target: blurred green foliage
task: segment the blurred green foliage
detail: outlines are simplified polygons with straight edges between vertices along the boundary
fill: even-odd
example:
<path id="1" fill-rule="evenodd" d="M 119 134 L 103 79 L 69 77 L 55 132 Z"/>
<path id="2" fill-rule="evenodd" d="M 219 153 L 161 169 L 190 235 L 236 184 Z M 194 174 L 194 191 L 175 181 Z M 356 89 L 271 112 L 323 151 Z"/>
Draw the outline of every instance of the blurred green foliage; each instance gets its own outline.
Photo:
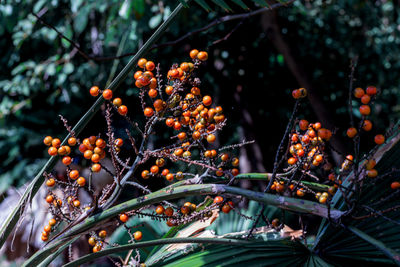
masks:
<path id="1" fill-rule="evenodd" d="M 118 1 L 114 0 L 102 1 L 63 0 L 37 1 L 24 0 L 19 2 L 3 0 L 0 9 L 0 63 L 2 67 L 0 74 L 0 196 L 11 185 L 18 186 L 29 180 L 48 157 L 41 140 L 47 135 L 62 137 L 67 133 L 56 115 L 63 114 L 73 126 L 94 101 L 88 94 L 88 89 L 93 85 L 106 86 L 106 82 L 128 61 L 129 57 L 122 58 L 116 70 L 112 70 L 113 60 L 87 60 L 67 41 L 60 38 L 54 30 L 45 26 L 30 13 L 33 12 L 78 44 L 82 51 L 93 58 L 115 56 L 120 48 L 123 54 L 135 52 L 176 6 L 179 1 L 130 0 Z M 346 107 L 350 58 L 359 56 L 355 86 L 377 85 L 382 92 L 374 106 L 375 112 L 373 116 L 377 131 L 383 131 L 390 121 L 399 119 L 399 90 L 400 47 L 399 6 L 391 1 L 372 1 L 352 0 L 318 1 L 296 1 L 291 7 L 278 9 L 278 22 L 285 40 L 289 45 L 295 58 L 306 73 L 327 107 L 332 113 L 340 136 L 349 125 Z M 279 54 L 268 38 L 268 34 L 262 26 L 262 16 L 258 15 L 245 19 L 226 41 L 212 44 L 233 30 L 239 21 L 225 23 L 193 36 L 173 46 L 162 47 L 151 52 L 147 57 L 161 64 L 163 70 L 167 70 L 171 63 L 184 60 L 190 48 L 207 49 L 211 57 L 203 71 L 202 87 L 205 93 L 213 95 L 216 102 L 224 107 L 229 119 L 228 128 L 220 138 L 222 145 L 237 142 L 241 137 L 237 128 L 247 122 L 245 111 L 251 116 L 253 124 L 245 126 L 262 148 L 264 164 L 267 169 L 271 169 L 273 156 L 282 134 L 293 103 L 290 98 L 290 90 L 299 86 L 286 64 L 284 56 Z M 174 23 L 159 43 L 175 40 L 187 33 L 206 25 L 215 19 L 226 14 L 223 9 L 213 6 L 214 12 L 208 13 L 194 2 Z M 143 125 L 143 121 L 133 80 L 130 76 L 117 92 L 130 104 L 130 116 Z M 104 122 L 99 114 L 83 134 L 99 134 L 104 128 Z M 308 106 L 304 106 L 302 111 L 310 121 L 315 117 Z M 260 8 L 250 1 L 244 1 L 253 10 Z M 244 12 L 239 6 L 231 5 L 235 13 Z M 354 114 L 358 116 L 356 108 Z"/>

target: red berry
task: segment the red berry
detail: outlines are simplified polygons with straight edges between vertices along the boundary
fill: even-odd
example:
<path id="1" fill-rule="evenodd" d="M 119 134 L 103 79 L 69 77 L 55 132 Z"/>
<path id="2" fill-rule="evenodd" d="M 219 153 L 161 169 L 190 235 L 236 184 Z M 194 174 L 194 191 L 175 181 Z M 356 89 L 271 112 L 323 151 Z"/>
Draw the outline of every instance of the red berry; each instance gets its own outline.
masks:
<path id="1" fill-rule="evenodd" d="M 371 96 L 376 95 L 377 93 L 377 88 L 374 86 L 368 86 L 366 90 L 366 93 Z"/>
<path id="2" fill-rule="evenodd" d="M 113 92 L 109 89 L 107 89 L 103 91 L 103 95 L 102 93 L 104 99 L 109 100 L 112 98 L 113 94 Z"/>
<path id="3" fill-rule="evenodd" d="M 381 134 L 379 134 L 375 136 L 374 140 L 376 144 L 380 145 L 384 143 L 385 141 L 385 137 Z"/>
<path id="4" fill-rule="evenodd" d="M 365 93 L 363 89 L 361 88 L 356 88 L 354 91 L 354 96 L 357 98 L 361 98 Z"/>
<path id="5" fill-rule="evenodd" d="M 127 114 L 128 110 L 127 106 L 123 105 L 121 105 L 118 109 L 118 113 L 123 116 L 125 116 Z"/>
<path id="6" fill-rule="evenodd" d="M 90 94 L 93 96 L 97 96 L 99 93 L 99 88 L 96 86 L 94 86 L 90 88 Z"/>

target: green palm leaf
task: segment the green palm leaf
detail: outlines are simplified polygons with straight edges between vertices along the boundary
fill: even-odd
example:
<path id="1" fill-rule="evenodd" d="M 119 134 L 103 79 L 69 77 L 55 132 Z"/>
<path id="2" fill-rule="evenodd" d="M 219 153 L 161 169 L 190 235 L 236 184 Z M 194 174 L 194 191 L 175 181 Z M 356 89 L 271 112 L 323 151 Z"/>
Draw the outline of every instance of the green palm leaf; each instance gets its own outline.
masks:
<path id="1" fill-rule="evenodd" d="M 375 216 L 359 220 L 350 219 L 346 224 L 348 231 L 343 231 L 342 228 L 335 228 L 326 220 L 322 223 L 316 239 L 314 251 L 323 251 L 323 255 L 328 259 L 335 259 L 342 263 L 351 261 L 375 262 L 391 264 L 395 263 L 400 265 L 400 229 L 399 225 L 400 217 L 400 210 L 394 210 L 384 215 L 389 219 L 379 216 Z M 400 200 L 397 196 L 389 202 L 374 206 L 374 204 L 387 196 L 394 191 L 389 187 L 395 178 L 386 177 L 377 181 L 365 180 L 362 193 L 360 197 L 359 205 L 365 205 L 376 210 L 383 210 L 400 204 Z M 373 157 L 377 162 L 376 168 L 380 174 L 389 173 L 393 168 L 400 169 L 400 132 L 398 129 L 399 124 L 395 127 L 396 131 L 391 138 L 374 153 Z M 333 198 L 332 203 L 334 207 L 340 210 L 345 210 L 345 202 L 339 191 Z M 342 185 L 349 187 L 354 186 L 351 181 L 352 174 L 351 172 Z M 370 212 L 366 211 L 354 215 L 359 216 L 367 215 Z"/>

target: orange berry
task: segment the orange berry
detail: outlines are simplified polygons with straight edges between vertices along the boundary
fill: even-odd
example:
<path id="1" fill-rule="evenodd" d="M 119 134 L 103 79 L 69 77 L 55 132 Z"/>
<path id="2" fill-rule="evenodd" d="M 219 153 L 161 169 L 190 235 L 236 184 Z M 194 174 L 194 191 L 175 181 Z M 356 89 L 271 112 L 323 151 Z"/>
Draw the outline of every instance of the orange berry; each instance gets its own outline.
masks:
<path id="1" fill-rule="evenodd" d="M 164 102 L 160 99 L 158 99 L 154 101 L 153 105 L 156 111 L 158 112 L 162 110 L 164 106 Z"/>
<path id="2" fill-rule="evenodd" d="M 150 176 L 150 174 L 148 170 L 144 170 L 143 172 L 142 170 L 141 177 L 144 179 L 148 179 Z"/>
<path id="3" fill-rule="evenodd" d="M 167 181 L 171 181 L 169 182 L 173 181 L 174 177 L 175 176 L 171 173 L 168 173 L 165 177 Z"/>
<path id="4" fill-rule="evenodd" d="M 94 254 L 95 253 L 101 251 L 102 247 L 99 245 L 95 245 L 92 250 Z"/>
<path id="5" fill-rule="evenodd" d="M 367 105 L 361 105 L 359 109 L 359 110 L 361 114 L 361 115 L 366 116 L 368 116 L 370 114 L 371 110 L 369 106 Z"/>
<path id="6" fill-rule="evenodd" d="M 355 137 L 357 133 L 357 129 L 355 127 L 352 127 L 348 128 L 347 132 L 347 136 L 350 138 L 351 138 Z"/>
<path id="7" fill-rule="evenodd" d="M 327 197 L 326 196 L 322 196 L 320 197 L 319 198 L 319 203 L 324 204 L 327 202 Z"/>
<path id="8" fill-rule="evenodd" d="M 123 116 L 125 116 L 127 114 L 128 110 L 127 106 L 123 105 L 121 105 L 118 109 L 118 113 Z"/>
<path id="9" fill-rule="evenodd" d="M 237 168 L 233 168 L 231 171 L 231 172 L 233 176 L 237 176 L 239 174 L 239 170 Z"/>
<path id="10" fill-rule="evenodd" d="M 79 207 L 80 205 L 80 201 L 78 200 L 74 200 L 73 203 L 74 208 L 75 207 Z"/>
<path id="11" fill-rule="evenodd" d="M 48 152 L 49 155 L 51 156 L 55 156 L 59 153 L 58 152 L 57 148 L 53 147 L 49 147 Z"/>
<path id="12" fill-rule="evenodd" d="M 271 224 L 273 227 L 277 227 L 281 224 L 280 223 L 279 219 L 276 218 L 272 220 Z"/>
<path id="13" fill-rule="evenodd" d="M 394 191 L 395 190 L 400 188 L 400 183 L 396 181 L 392 183 L 391 182 L 391 187 Z"/>
<path id="14" fill-rule="evenodd" d="M 176 121 L 175 120 L 173 127 L 175 130 L 180 130 L 181 128 L 182 127 L 180 122 Z"/>
<path id="15" fill-rule="evenodd" d="M 119 107 L 122 105 L 122 99 L 120 98 L 114 98 L 112 102 L 114 106 Z"/>
<path id="16" fill-rule="evenodd" d="M 346 158 L 347 160 L 352 161 L 353 161 L 354 157 L 351 155 L 347 155 Z"/>
<path id="17" fill-rule="evenodd" d="M 138 78 L 138 80 L 135 81 L 135 86 L 139 88 L 142 88 L 143 86 L 140 80 Z M 138 77 L 140 78 L 142 76 Z"/>
<path id="18" fill-rule="evenodd" d="M 159 167 L 163 167 L 165 165 L 165 161 L 164 158 L 158 158 L 156 161 L 156 165 Z"/>
<path id="19" fill-rule="evenodd" d="M 180 68 L 185 72 L 189 71 L 189 64 L 187 62 L 183 62 L 182 64 L 181 62 Z"/>
<path id="20" fill-rule="evenodd" d="M 147 106 L 144 110 L 144 114 L 146 117 L 150 117 L 153 116 L 154 112 L 154 110 L 152 108 L 148 107 Z"/>
<path id="21" fill-rule="evenodd" d="M 48 195 L 46 198 L 46 202 L 48 203 L 52 203 L 54 199 L 52 195 Z"/>
<path id="22" fill-rule="evenodd" d="M 157 88 L 157 79 L 155 78 L 151 78 L 150 81 L 149 88 L 152 89 L 153 89 Z"/>
<path id="23" fill-rule="evenodd" d="M 165 91 L 167 95 L 171 95 L 172 94 L 174 89 L 173 88 L 172 86 L 167 86 L 165 90 Z"/>
<path id="24" fill-rule="evenodd" d="M 51 226 L 50 225 L 46 225 L 45 227 L 44 225 L 44 231 L 48 233 L 51 232 Z"/>
<path id="25" fill-rule="evenodd" d="M 82 154 L 83 153 L 87 150 L 87 147 L 82 143 L 81 145 L 80 143 L 79 150 Z"/>
<path id="26" fill-rule="evenodd" d="M 188 214 L 190 212 L 190 208 L 187 206 L 182 206 L 181 209 L 181 213 L 184 214 Z"/>
<path id="27" fill-rule="evenodd" d="M 185 139 L 186 139 L 187 136 L 185 132 L 180 132 L 178 135 L 179 140 L 181 140 L 181 141 Z"/>
<path id="28" fill-rule="evenodd" d="M 117 147 L 122 147 L 123 143 L 123 140 L 120 138 L 119 138 L 115 140 L 114 143 Z"/>
<path id="29" fill-rule="evenodd" d="M 95 97 L 96 96 L 99 94 L 99 88 L 96 86 L 94 86 L 90 88 L 90 94 Z"/>
<path id="30" fill-rule="evenodd" d="M 357 98 L 361 98 L 365 93 L 363 89 L 361 88 L 356 88 L 354 91 L 354 96 Z"/>
<path id="31" fill-rule="evenodd" d="M 169 174 L 169 170 L 168 169 L 164 169 L 161 174 L 164 176 L 167 176 L 165 175 Z"/>
<path id="32" fill-rule="evenodd" d="M 101 230 L 98 234 L 99 237 L 104 239 L 107 235 L 107 232 L 105 230 Z"/>
<path id="33" fill-rule="evenodd" d="M 144 73 L 141 71 L 136 71 L 134 75 L 134 79 L 136 80 Z"/>
<path id="34" fill-rule="evenodd" d="M 104 148 L 106 147 L 106 143 L 102 138 L 98 138 L 95 143 L 96 147 L 100 148 Z"/>
<path id="35" fill-rule="evenodd" d="M 143 75 L 138 78 L 136 82 L 141 84 L 142 86 L 146 86 L 150 84 L 151 77 L 143 74 Z"/>
<path id="36" fill-rule="evenodd" d="M 182 156 L 182 155 L 184 152 L 182 148 L 177 148 L 176 150 L 175 148 L 174 155 L 178 157 Z"/>
<path id="37" fill-rule="evenodd" d="M 366 94 L 361 97 L 361 102 L 364 104 L 368 104 L 370 101 L 371 97 L 368 95 Z"/>
<path id="38" fill-rule="evenodd" d="M 157 174 L 159 171 L 159 167 L 156 165 L 154 165 L 150 168 L 150 172 L 153 174 Z"/>
<path id="39" fill-rule="evenodd" d="M 368 86 L 366 90 L 366 93 L 371 96 L 376 95 L 377 93 L 377 88 L 374 86 Z"/>
<path id="40" fill-rule="evenodd" d="M 174 212 L 172 208 L 171 207 L 167 207 L 164 212 L 165 215 L 169 217 L 173 216 Z"/>
<path id="41" fill-rule="evenodd" d="M 58 148 L 60 147 L 61 143 L 60 139 L 56 138 L 55 137 L 52 141 L 52 143 L 51 143 L 53 147 Z"/>
<path id="42" fill-rule="evenodd" d="M 121 222 L 126 223 L 129 219 L 128 215 L 127 215 L 124 213 L 119 216 L 120 221 L 123 221 Z"/>
<path id="43" fill-rule="evenodd" d="M 162 205 L 158 205 L 155 211 L 157 215 L 158 213 L 159 215 L 164 213 L 164 209 L 165 210 L 163 206 Z"/>
<path id="44" fill-rule="evenodd" d="M 319 163 L 323 161 L 323 156 L 321 155 L 317 155 L 316 157 L 315 155 L 315 160 Z"/>
<path id="45" fill-rule="evenodd" d="M 237 158 L 233 158 L 231 164 L 233 164 L 231 165 L 235 167 L 239 166 L 239 159 Z"/>
<path id="46" fill-rule="evenodd" d="M 362 128 L 366 131 L 370 131 L 372 128 L 372 122 L 369 120 L 364 120 L 364 122 Z"/>
<path id="47" fill-rule="evenodd" d="M 190 54 L 189 54 L 192 59 L 198 58 L 197 57 L 197 56 L 199 53 L 200 52 L 196 49 L 194 49 L 190 51 Z"/>
<path id="48" fill-rule="evenodd" d="M 50 136 L 46 136 L 43 141 L 43 143 L 47 146 L 53 145 L 52 144 L 52 140 L 54 139 Z"/>
<path id="49" fill-rule="evenodd" d="M 384 143 L 385 141 L 385 137 L 381 134 L 379 134 L 375 136 L 374 139 L 375 143 L 378 145 L 380 145 Z"/>
<path id="50" fill-rule="evenodd" d="M 169 127 L 175 126 L 174 125 L 175 122 L 173 118 L 169 118 L 167 119 L 166 120 L 166 125 Z"/>
<path id="51" fill-rule="evenodd" d="M 140 231 L 136 231 L 134 234 L 134 238 L 136 241 L 140 241 L 142 238 L 142 232 Z"/>
<path id="52" fill-rule="evenodd" d="M 222 168 L 218 168 L 217 172 L 216 170 L 216 174 L 219 178 L 220 177 L 224 175 L 224 172 Z"/>
<path id="53" fill-rule="evenodd" d="M 148 62 L 145 64 L 145 67 L 147 71 L 151 71 L 155 69 L 155 65 L 154 62 L 150 61 L 146 61 Z"/>
<path id="54" fill-rule="evenodd" d="M 211 97 L 207 95 L 208 96 L 204 96 L 203 99 L 203 104 L 206 106 L 210 106 L 212 103 L 212 99 Z"/>
<path id="55" fill-rule="evenodd" d="M 70 137 L 68 140 L 68 144 L 71 146 L 75 146 L 77 142 L 77 139 L 74 137 Z"/>
<path id="56" fill-rule="evenodd" d="M 79 177 L 77 180 L 77 184 L 81 187 L 85 186 L 86 181 L 84 177 Z"/>
<path id="57" fill-rule="evenodd" d="M 313 124 L 313 128 L 316 130 L 322 129 L 321 128 L 322 126 L 320 122 L 317 122 Z"/>
<path id="58" fill-rule="evenodd" d="M 293 157 L 292 157 L 288 159 L 288 164 L 290 165 L 294 165 L 297 161 L 297 159 Z"/>
<path id="59" fill-rule="evenodd" d="M 105 90 L 104 90 L 102 94 L 104 99 L 108 100 L 112 99 L 113 94 L 112 90 L 108 89 L 107 89 Z"/>
<path id="60" fill-rule="evenodd" d="M 372 169 L 367 171 L 367 176 L 370 178 L 375 178 L 378 174 L 378 173 L 376 169 Z"/>
<path id="61" fill-rule="evenodd" d="M 73 162 L 72 161 L 71 157 L 67 156 L 65 156 L 64 158 L 63 156 L 62 163 L 65 165 L 69 165 Z"/>
<path id="62" fill-rule="evenodd" d="M 304 189 L 300 188 L 302 189 L 298 189 L 296 193 L 297 196 L 302 197 L 306 194 L 305 193 Z"/>
<path id="63" fill-rule="evenodd" d="M 223 197 L 221 196 L 216 196 L 214 199 L 213 203 L 218 204 L 222 203 L 223 201 Z"/>
<path id="64" fill-rule="evenodd" d="M 88 242 L 91 246 L 95 246 L 96 244 L 96 239 L 94 237 L 90 237 L 88 240 Z"/>
<path id="65" fill-rule="evenodd" d="M 79 171 L 77 170 L 73 170 L 69 173 L 69 177 L 74 180 L 78 178 L 79 176 Z"/>
<path id="66" fill-rule="evenodd" d="M 296 153 L 299 157 L 303 157 L 305 153 L 306 152 L 302 149 L 300 149 L 296 151 Z"/>
<path id="67" fill-rule="evenodd" d="M 145 68 L 145 66 L 147 62 L 148 61 L 144 58 L 143 58 L 139 59 L 139 60 L 137 64 L 140 68 Z"/>
<path id="68" fill-rule="evenodd" d="M 92 159 L 91 158 L 93 155 L 93 151 L 89 150 L 86 150 L 84 153 L 84 158 L 88 159 Z"/>
<path id="69" fill-rule="evenodd" d="M 91 170 L 94 172 L 100 172 L 101 168 L 101 165 L 97 163 L 96 163 L 92 165 Z"/>
<path id="70" fill-rule="evenodd" d="M 148 93 L 149 97 L 153 98 L 157 97 L 158 94 L 157 90 L 153 89 L 150 89 Z"/>
<path id="71" fill-rule="evenodd" d="M 55 184 L 55 180 L 52 178 L 48 179 L 46 182 L 46 186 L 51 187 L 53 187 Z"/>
<path id="72" fill-rule="evenodd" d="M 204 51 L 202 51 L 197 54 L 197 58 L 202 61 L 204 61 L 208 59 L 208 53 Z"/>
<path id="73" fill-rule="evenodd" d="M 308 121 L 303 119 L 304 120 L 300 120 L 299 125 L 300 129 L 304 131 L 307 130 L 309 123 Z"/>
<path id="74" fill-rule="evenodd" d="M 210 143 L 214 143 L 216 139 L 215 135 L 213 134 L 209 134 L 207 137 L 207 142 Z"/>
<path id="75" fill-rule="evenodd" d="M 200 95 L 200 89 L 197 87 L 192 87 L 191 89 L 191 93 L 196 96 Z"/>
<path id="76" fill-rule="evenodd" d="M 301 97 L 301 93 L 300 90 L 296 89 L 292 91 L 292 97 L 295 99 L 299 99 Z"/>
<path id="77" fill-rule="evenodd" d="M 376 165 L 376 161 L 373 159 L 369 159 L 371 160 L 368 160 L 365 166 L 367 170 L 369 170 L 373 169 Z"/>
<path id="78" fill-rule="evenodd" d="M 201 133 L 198 131 L 194 131 L 192 135 L 192 138 L 195 140 L 199 140 L 201 137 Z"/>
<path id="79" fill-rule="evenodd" d="M 49 220 L 49 224 L 50 226 L 54 226 L 56 224 L 56 220 L 53 218 Z"/>

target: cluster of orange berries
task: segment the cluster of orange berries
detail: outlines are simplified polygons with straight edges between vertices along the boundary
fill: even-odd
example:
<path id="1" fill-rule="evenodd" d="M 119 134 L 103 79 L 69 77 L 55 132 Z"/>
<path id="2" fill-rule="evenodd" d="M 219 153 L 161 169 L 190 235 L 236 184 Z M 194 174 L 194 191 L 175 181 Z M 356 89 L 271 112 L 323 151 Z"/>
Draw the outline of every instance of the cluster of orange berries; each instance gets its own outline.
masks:
<path id="1" fill-rule="evenodd" d="M 104 230 L 100 230 L 97 236 L 91 236 L 88 240 L 89 246 L 90 244 L 93 248 L 92 251 L 95 252 L 97 252 L 101 250 L 103 246 L 103 242 L 107 235 L 107 232 Z"/>
<path id="2" fill-rule="evenodd" d="M 199 142 L 205 139 L 210 145 L 216 141 L 216 137 L 214 133 L 225 120 L 222 107 L 218 106 L 212 109 L 212 99 L 209 95 L 202 96 L 200 89 L 191 78 L 192 72 L 201 61 L 207 60 L 208 56 L 207 52 L 199 51 L 195 49 L 189 52 L 193 62 L 184 62 L 172 66 L 167 75 L 168 83 L 165 88 L 165 92 L 168 96 L 168 100 L 164 101 L 160 96 L 161 90 L 158 86 L 158 82 L 152 71 L 155 65 L 153 62 L 143 58 L 138 61 L 138 66 L 144 70 L 137 71 L 134 75 L 136 86 L 147 92 L 148 96 L 152 99 L 153 107 L 148 106 L 144 108 L 144 113 L 146 117 L 151 117 L 157 112 L 161 117 L 166 116 L 165 122 L 167 126 L 179 132 L 176 136 L 180 145 L 171 150 L 165 151 L 177 157 L 182 157 L 188 159 L 192 157 L 191 147 L 193 143 Z M 149 170 L 142 171 L 142 178 L 146 179 L 153 175 L 157 175 L 160 171 L 160 166 L 156 164 Z M 216 158 L 218 154 L 216 150 L 205 150 L 201 156 L 208 159 Z M 170 173 L 168 169 L 164 169 L 161 173 L 168 181 L 174 180 L 174 174 Z M 179 93 L 186 84 L 191 84 L 190 91 L 183 98 Z M 216 173 L 219 177 L 225 173 L 221 165 Z M 183 178 L 183 174 L 178 172 L 175 176 L 178 180 Z M 238 166 L 238 160 L 233 158 L 232 163 L 233 166 Z M 235 168 L 231 171 L 234 176 L 239 173 L 238 169 Z M 165 111 L 169 111 L 173 114 L 167 115 Z"/>
<path id="3" fill-rule="evenodd" d="M 128 109 L 126 105 L 122 105 L 122 99 L 120 98 L 114 98 L 113 100 L 113 93 L 111 89 L 100 90 L 98 86 L 92 86 L 89 91 L 91 95 L 95 97 L 101 93 L 104 99 L 107 100 L 111 101 L 113 105 L 117 108 L 119 114 L 123 116 L 124 116 L 128 113 Z"/>
<path id="4" fill-rule="evenodd" d="M 216 196 L 213 201 L 213 203 L 219 205 L 221 207 L 221 211 L 225 213 L 229 213 L 234 207 L 234 203 L 231 201 L 225 201 L 224 203 L 224 198 L 221 196 Z"/>
<path id="5" fill-rule="evenodd" d="M 292 97 L 295 99 L 305 98 L 307 95 L 307 90 L 304 88 L 298 88 L 300 89 L 296 89 L 292 91 Z"/>
<path id="6" fill-rule="evenodd" d="M 61 155 L 60 156 L 68 155 L 71 153 L 71 149 L 70 146 L 71 146 L 74 146 L 76 143 L 77 142 L 75 138 L 71 137 L 68 141 L 69 146 L 68 145 L 62 146 L 61 145 L 61 140 L 58 138 L 53 138 L 50 136 L 46 136 L 43 141 L 43 142 L 46 146 L 50 146 L 48 150 L 48 154 L 51 156 Z"/>
<path id="7" fill-rule="evenodd" d="M 288 165 L 294 165 L 300 161 L 304 169 L 309 169 L 311 165 L 315 166 L 319 166 L 324 160 L 324 141 L 328 141 L 332 137 L 332 132 L 329 130 L 321 127 L 321 123 L 317 122 L 311 125 L 307 120 L 300 120 L 299 125 L 300 132 L 295 132 L 290 135 L 290 139 L 291 145 L 289 151 L 292 156 L 288 160 Z"/>
<path id="8" fill-rule="evenodd" d="M 175 178 L 178 180 L 183 180 L 184 176 L 183 172 L 178 171 L 175 175 L 168 170 L 170 169 L 164 168 L 160 173 L 160 168 L 164 167 L 166 162 L 164 158 L 159 158 L 155 161 L 155 165 L 154 165 L 149 169 L 151 170 L 143 170 L 140 176 L 144 179 L 148 179 L 152 176 L 155 176 L 161 174 L 161 176 L 165 177 L 166 180 L 170 182 Z"/>
<path id="9" fill-rule="evenodd" d="M 365 91 L 361 88 L 356 88 L 354 91 L 354 97 L 359 98 L 362 104 L 359 108 L 360 114 L 365 117 L 369 115 L 370 115 L 371 111 L 370 105 L 369 104 L 371 100 L 377 93 L 377 88 L 374 86 L 368 86 Z M 346 133 L 349 138 L 354 138 L 358 133 L 357 129 L 355 127 L 352 127 L 348 128 Z M 363 123 L 362 128 L 365 131 L 370 131 L 372 128 L 372 123 L 369 119 L 364 119 Z M 385 142 L 385 138 L 383 134 L 379 134 L 374 137 L 374 139 L 375 143 L 379 145 L 383 144 Z"/>
<path id="10" fill-rule="evenodd" d="M 57 223 L 56 219 L 53 218 L 49 220 L 48 225 L 44 226 L 44 231 L 42 231 L 41 240 L 43 241 L 47 241 L 52 230 L 52 227 L 56 225 Z"/>

